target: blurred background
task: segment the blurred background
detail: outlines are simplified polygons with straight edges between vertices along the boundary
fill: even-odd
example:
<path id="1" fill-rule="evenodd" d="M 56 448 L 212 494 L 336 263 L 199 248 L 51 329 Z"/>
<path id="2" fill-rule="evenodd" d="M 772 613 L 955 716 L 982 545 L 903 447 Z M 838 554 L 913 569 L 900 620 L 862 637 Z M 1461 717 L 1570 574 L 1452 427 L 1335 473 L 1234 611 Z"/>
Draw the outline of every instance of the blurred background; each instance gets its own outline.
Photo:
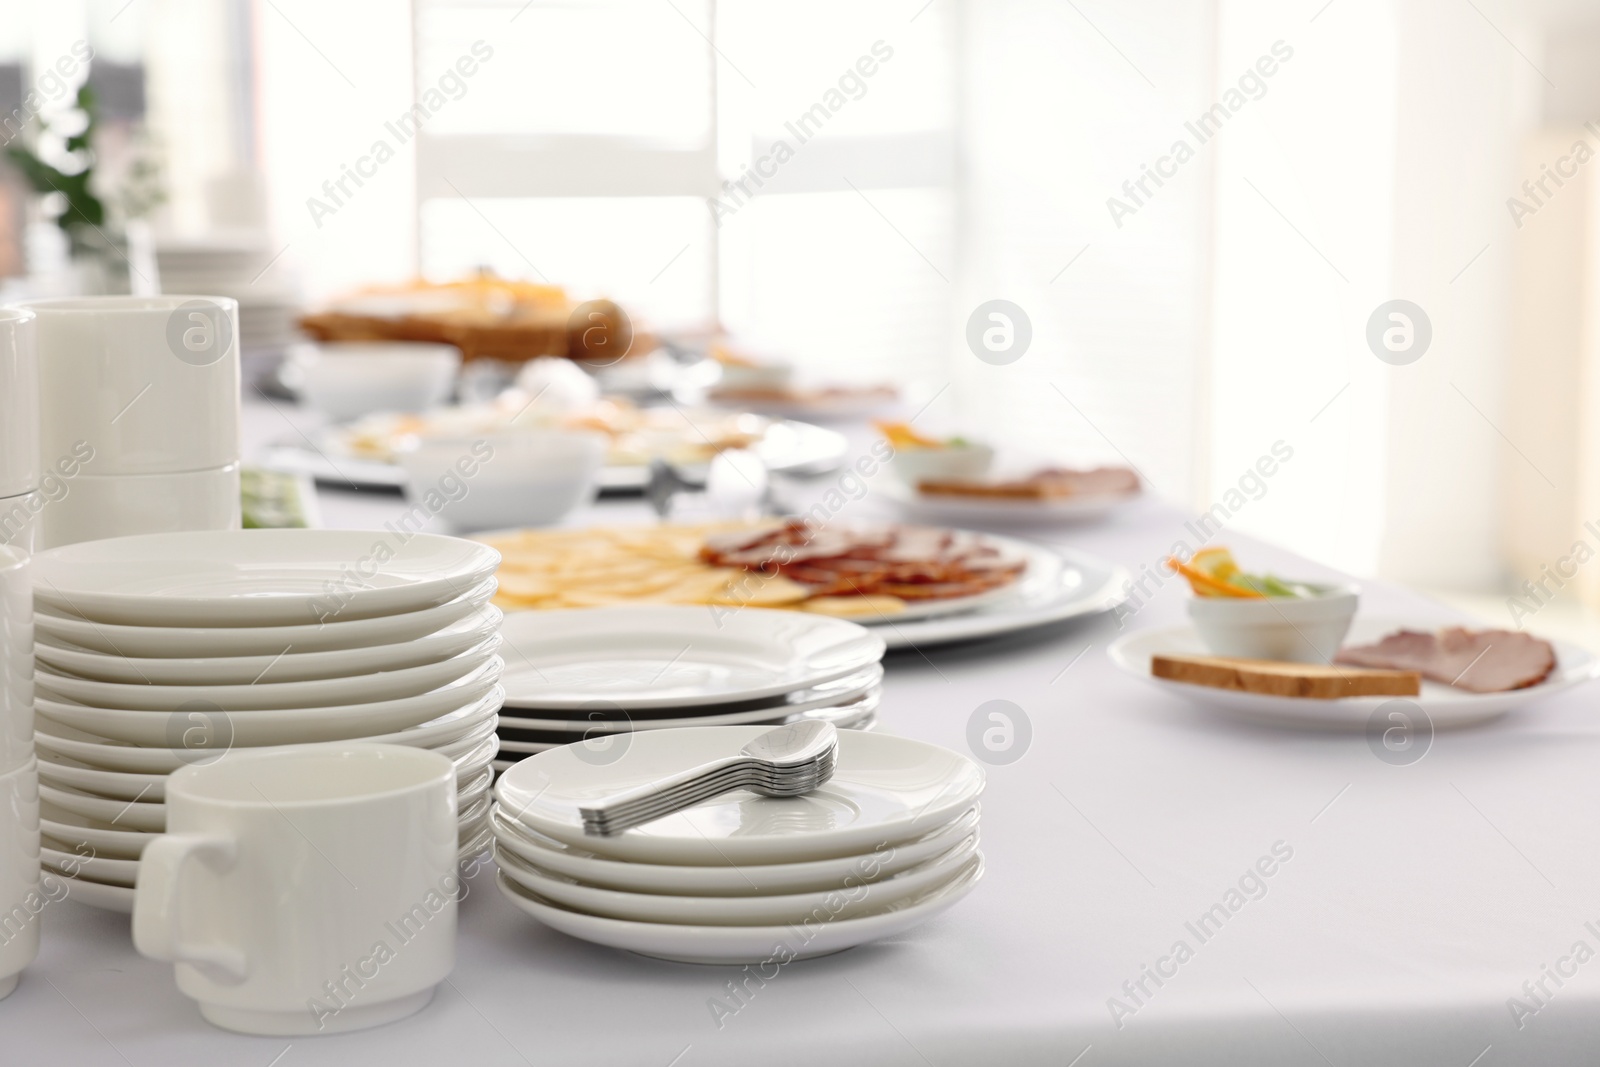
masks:
<path id="1" fill-rule="evenodd" d="M 832 382 L 894 383 L 916 398 L 917 424 L 1045 454 L 1135 466 L 1155 494 L 1198 512 L 1223 504 L 1226 524 L 1354 572 L 1407 582 L 1508 625 L 1515 602 L 1542 607 L 1540 626 L 1596 643 L 1600 544 L 1600 263 L 1600 4 L 1490 0 L 910 0 L 782 4 L 737 0 L 34 0 L 0 0 L 0 299 L 94 291 L 195 292 L 237 297 L 247 357 L 265 366 L 298 337 L 300 317 L 369 288 L 493 275 L 613 300 L 662 337 L 737 334 Z M 975 358 L 966 331 L 975 308 L 997 298 L 1016 304 L 1032 329 L 1026 353 L 1003 366 Z M 1393 300 L 1408 301 L 1409 362 L 1379 344 Z M 1270 478 L 1250 474 L 1276 447 L 1293 453 Z"/>

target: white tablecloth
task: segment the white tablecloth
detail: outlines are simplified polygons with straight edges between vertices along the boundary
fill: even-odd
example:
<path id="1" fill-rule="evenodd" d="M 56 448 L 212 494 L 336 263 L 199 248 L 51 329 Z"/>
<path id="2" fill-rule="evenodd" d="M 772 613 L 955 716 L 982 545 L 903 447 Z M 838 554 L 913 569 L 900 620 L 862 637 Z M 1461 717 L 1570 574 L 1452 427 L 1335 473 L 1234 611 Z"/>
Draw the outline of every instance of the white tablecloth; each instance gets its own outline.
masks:
<path id="1" fill-rule="evenodd" d="M 0 1009 L 0 1064 L 308 1065 L 727 1064 L 1218 1064 L 1589 1064 L 1600 1054 L 1600 913 L 1598 690 L 1585 689 L 1481 728 L 1439 735 L 1423 759 L 1403 767 L 1378 760 L 1364 737 L 1299 734 L 1231 725 L 1116 673 L 1103 653 L 1120 628 L 1110 616 L 1008 639 L 891 656 L 881 728 L 966 751 L 968 718 L 986 700 L 1012 700 L 1032 721 L 1032 746 L 1018 762 L 990 768 L 981 827 L 989 874 L 971 897 L 932 923 L 893 940 L 790 966 L 737 1003 L 726 988 L 738 970 L 657 962 L 566 938 L 521 915 L 479 874 L 463 904 L 457 971 L 425 1012 L 390 1027 L 341 1037 L 255 1040 L 213 1030 L 174 986 L 171 968 L 140 958 L 130 946 L 127 919 L 67 901 L 45 910 L 43 953 Z M 1182 537 L 1183 515 L 1152 502 L 1109 522 L 1049 536 L 1140 570 Z M 323 494 L 327 525 L 376 525 L 402 508 L 397 497 Z M 1397 588 L 1368 582 L 1362 610 L 1424 622 L 1450 617 L 1442 608 Z M 1252 565 L 1313 579 L 1324 569 L 1230 533 Z M 1124 625 L 1135 628 L 1181 620 L 1184 591 L 1171 581 Z M 585 519 L 643 518 L 640 504 L 605 504 Z M 271 432 L 278 415 L 255 411 L 255 428 Z M 869 495 L 851 513 L 878 514 Z"/>

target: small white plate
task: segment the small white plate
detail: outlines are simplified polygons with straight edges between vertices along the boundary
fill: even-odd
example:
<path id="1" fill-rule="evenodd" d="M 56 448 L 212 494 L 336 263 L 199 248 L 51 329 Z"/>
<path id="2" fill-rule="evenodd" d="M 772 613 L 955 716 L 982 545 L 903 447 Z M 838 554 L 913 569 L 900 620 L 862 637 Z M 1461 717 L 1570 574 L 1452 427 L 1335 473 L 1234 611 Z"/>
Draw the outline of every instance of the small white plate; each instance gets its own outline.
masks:
<path id="1" fill-rule="evenodd" d="M 282 626 L 237 626 L 213 627 L 118 625 L 56 615 L 40 609 L 35 612 L 35 628 L 43 640 L 115 656 L 169 658 L 207 656 L 275 656 L 289 653 L 342 650 L 403 643 L 432 634 L 463 619 L 484 606 L 493 596 L 498 585 L 491 577 L 444 604 L 420 610 L 371 618 Z"/>
<path id="2" fill-rule="evenodd" d="M 34 739 L 39 749 L 96 768 L 141 775 L 165 775 L 186 765 L 208 760 L 206 747 L 144 747 L 129 742 L 105 738 L 61 723 L 40 718 Z M 360 740 L 435 749 L 453 759 L 493 737 L 494 721 L 501 702 L 497 690 L 491 690 L 478 700 L 418 726 Z M 202 739 L 228 730 L 219 716 L 196 712 L 182 729 L 172 728 L 173 740 L 181 742 L 189 728 L 199 728 Z M 452 747 L 464 741 L 470 743 L 458 752 Z"/>
<path id="3" fill-rule="evenodd" d="M 41 806 L 41 833 L 74 847 L 85 844 L 98 855 L 121 859 L 138 859 L 145 847 L 159 835 L 155 833 L 113 828 L 102 825 L 97 821 L 46 803 Z"/>
<path id="4" fill-rule="evenodd" d="M 151 774 L 110 771 L 63 759 L 43 750 L 38 761 L 40 783 L 83 791 L 97 796 L 120 799 L 124 801 L 163 801 L 167 774 Z"/>
<path id="5" fill-rule="evenodd" d="M 105 884 L 75 877 L 46 868 L 46 873 L 61 877 L 67 884 L 68 890 L 66 899 L 72 900 L 105 910 L 131 915 L 133 908 L 135 891 L 130 887 Z"/>
<path id="6" fill-rule="evenodd" d="M 813 686 L 797 689 L 776 697 L 761 698 L 747 702 L 732 702 L 709 704 L 699 709 L 711 714 L 722 714 L 766 709 L 775 716 L 843 703 L 857 699 L 881 683 L 884 672 L 883 664 L 875 662 L 860 671 Z M 596 721 L 628 715 L 621 709 L 587 707 L 560 709 L 520 708 L 508 700 L 506 707 L 512 714 L 552 722 L 564 722 L 585 728 Z M 639 715 L 639 720 L 662 721 L 685 713 L 670 707 L 662 709 L 629 709 Z"/>
<path id="7" fill-rule="evenodd" d="M 507 702 L 519 708 L 619 707 L 628 710 L 693 706 L 773 697 L 857 672 L 882 658 L 885 641 L 852 622 L 796 612 L 681 606 L 639 606 L 526 612 L 510 615 L 504 623 Z"/>
<path id="8" fill-rule="evenodd" d="M 828 890 L 841 887 L 852 876 L 860 878 L 864 869 L 876 877 L 887 877 L 939 856 L 965 839 L 976 835 L 979 813 L 974 806 L 949 823 L 911 841 L 883 847 L 866 854 L 798 863 L 739 866 L 679 866 L 615 861 L 541 836 L 496 814 L 490 818 L 498 847 L 542 868 L 594 886 L 640 893 L 661 893 L 710 897 L 727 897 Z"/>
<path id="9" fill-rule="evenodd" d="M 83 853 L 69 850 L 65 851 L 45 845 L 41 847 L 41 862 L 51 870 L 81 872 L 83 876 L 103 884 L 120 885 L 132 888 L 137 876 L 139 861 L 98 856 L 89 848 Z"/>
<path id="10" fill-rule="evenodd" d="M 516 907 L 556 930 L 576 938 L 649 956 L 680 962 L 711 964 L 761 964 L 822 956 L 907 931 L 954 905 L 976 886 L 984 871 L 981 853 L 973 856 L 951 879 L 919 895 L 888 906 L 885 910 L 858 917 L 830 921 L 826 911 L 806 922 L 788 926 L 703 926 L 621 920 L 581 914 L 555 905 L 521 889 L 501 872 L 496 876 L 499 889 Z"/>
<path id="11" fill-rule="evenodd" d="M 615 859 L 674 864 L 787 863 L 848 855 L 924 835 L 973 805 L 984 787 L 984 773 L 976 763 L 958 753 L 912 739 L 849 730 L 839 731 L 835 774 L 823 787 L 802 797 L 777 799 L 737 790 L 613 837 L 584 834 L 578 806 L 657 781 L 670 774 L 732 755 L 767 729 L 758 725 L 645 731 L 627 735 L 625 745 L 610 737 L 559 747 L 529 757 L 501 775 L 494 791 L 505 817 L 577 848 Z"/>
<path id="12" fill-rule="evenodd" d="M 623 713 L 596 710 L 593 719 L 583 720 L 530 718 L 502 713 L 499 723 L 503 728 L 570 733 L 572 741 L 603 734 L 697 726 L 739 725 L 785 721 L 792 716 L 803 716 L 833 721 L 876 710 L 881 698 L 881 685 L 873 684 L 858 694 L 845 694 L 836 700 L 821 700 L 794 705 L 780 705 L 743 711 L 695 716 L 630 719 Z M 714 712 L 718 705 L 708 708 Z"/>
<path id="13" fill-rule="evenodd" d="M 194 727 L 204 727 L 206 744 L 197 744 L 191 749 L 286 745 L 360 738 L 422 724 L 480 700 L 496 688 L 501 663 L 496 657 L 465 677 L 418 696 L 360 704 L 312 708 L 226 712 L 204 708 L 179 708 L 169 713 L 146 710 L 96 708 L 38 697 L 35 702 L 37 716 L 99 736 L 143 746 L 179 748 Z"/>
<path id="14" fill-rule="evenodd" d="M 111 827 L 147 833 L 159 833 L 165 830 L 165 803 L 132 802 L 95 796 L 73 789 L 42 784 L 39 786 L 41 801 L 46 801 L 58 808 Z"/>
<path id="15" fill-rule="evenodd" d="M 448 602 L 495 573 L 500 553 L 479 542 L 430 534 L 397 535 L 390 532 L 292 529 L 284 530 L 217 530 L 137 535 L 68 545 L 38 553 L 32 563 L 36 599 L 58 614 L 124 625 L 209 626 L 273 626 L 359 619 L 423 609 Z"/>
<path id="16" fill-rule="evenodd" d="M 288 652 L 289 644 L 272 655 L 196 657 L 136 657 L 78 649 L 55 644 L 42 632 L 35 646 L 35 658 L 58 673 L 101 682 L 143 685 L 257 685 L 343 678 L 440 662 L 464 653 L 496 634 L 503 615 L 498 607 L 487 605 L 431 633 L 397 643 L 319 652 Z"/>
<path id="17" fill-rule="evenodd" d="M 833 722 L 837 729 L 868 731 L 875 730 L 877 723 L 876 706 L 879 698 L 875 696 L 844 709 L 839 709 L 843 714 L 836 716 L 830 714 L 832 709 L 808 712 L 793 718 L 810 718 Z M 566 740 L 550 740 L 551 735 L 537 735 L 540 739 L 532 740 L 517 736 L 501 736 L 501 750 L 518 758 L 569 744 L 579 743 L 580 739 Z M 759 724 L 771 727 L 781 725 L 792 720 L 788 716 Z M 588 739 L 596 742 L 596 746 L 617 735 L 610 734 Z M 632 733 L 650 729 L 648 723 L 640 723 Z M 508 727 L 515 730 L 515 719 Z"/>
<path id="18" fill-rule="evenodd" d="M 1019 526 L 1063 525 L 1099 519 L 1140 499 L 1140 493 L 1078 496 L 1047 500 L 1029 500 L 925 494 L 901 481 L 890 481 L 883 486 L 887 496 L 916 521 L 962 526 L 1013 528 Z"/>
<path id="19" fill-rule="evenodd" d="M 938 856 L 899 874 L 869 882 L 866 873 L 873 868 L 864 862 L 861 873 L 845 885 L 824 890 L 770 895 L 707 897 L 632 892 L 588 886 L 572 878 L 544 872 L 512 852 L 497 850 L 495 858 L 502 872 L 532 894 L 580 913 L 634 921 L 729 926 L 769 925 L 799 923 L 818 912 L 831 915 L 835 921 L 878 910 L 925 891 L 950 879 L 977 851 L 977 838 L 973 834 Z"/>
<path id="20" fill-rule="evenodd" d="M 476 646 L 450 659 L 374 673 L 312 680 L 229 685 L 146 685 L 96 681 L 63 675 L 39 666 L 35 671 L 36 691 L 49 697 L 95 707 L 168 712 L 190 701 L 203 701 L 215 709 L 246 714 L 261 710 L 328 707 L 342 704 L 367 703 L 417 696 L 453 682 L 486 664 L 497 653 L 502 641 L 495 633 Z"/>
<path id="21" fill-rule="evenodd" d="M 1209 654 L 1193 626 L 1181 625 L 1140 631 L 1122 637 L 1108 646 L 1107 655 L 1117 668 L 1163 690 L 1229 716 L 1258 724 L 1318 729 L 1365 730 L 1380 706 L 1398 699 L 1418 706 L 1436 730 L 1483 722 L 1600 676 L 1600 660 L 1583 648 L 1556 641 L 1557 666 L 1547 680 L 1529 688 L 1480 695 L 1424 679 L 1419 697 L 1355 697 L 1327 700 L 1239 692 L 1156 678 L 1149 673 L 1153 654 Z M 1357 617 L 1345 644 L 1367 644 L 1403 628 L 1432 630 L 1435 625 L 1387 619 Z"/>

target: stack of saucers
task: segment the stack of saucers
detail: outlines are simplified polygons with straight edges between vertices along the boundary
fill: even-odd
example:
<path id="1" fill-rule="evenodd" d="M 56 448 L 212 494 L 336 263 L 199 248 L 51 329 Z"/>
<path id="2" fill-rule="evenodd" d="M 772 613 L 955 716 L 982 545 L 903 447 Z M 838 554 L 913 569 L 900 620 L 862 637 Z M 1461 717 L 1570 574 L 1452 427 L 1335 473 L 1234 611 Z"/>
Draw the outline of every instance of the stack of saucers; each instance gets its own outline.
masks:
<path id="1" fill-rule="evenodd" d="M 895 736 L 841 730 L 834 773 L 824 785 L 806 796 L 778 799 L 738 790 L 615 835 L 586 834 L 579 807 L 733 755 L 768 729 L 757 725 L 656 730 L 570 745 L 533 755 L 499 776 L 491 818 L 501 891 L 514 905 L 550 927 L 580 939 L 660 958 L 697 963 L 781 965 L 901 933 L 949 907 L 975 887 L 984 870 L 977 834 L 983 771 L 967 758 L 936 746 Z"/>
<path id="2" fill-rule="evenodd" d="M 872 729 L 881 695 L 883 640 L 856 623 L 819 615 L 761 609 L 693 606 L 632 606 L 573 610 L 522 612 L 503 622 L 506 700 L 500 720 L 501 756 L 495 766 L 502 771 L 524 757 L 586 739 L 615 743 L 621 735 L 691 726 L 777 725 L 802 719 L 821 719 L 841 728 Z"/>
<path id="3" fill-rule="evenodd" d="M 498 609 L 491 604 L 498 553 L 474 542 L 439 536 L 312 530 L 160 533 L 83 543 L 43 552 L 34 559 L 36 713 L 46 867 L 75 880 L 71 894 L 90 904 L 128 910 L 140 853 L 165 828 L 165 775 L 187 764 L 225 760 L 232 749 L 361 739 L 435 749 L 456 762 L 462 854 L 486 850 L 501 668 Z"/>

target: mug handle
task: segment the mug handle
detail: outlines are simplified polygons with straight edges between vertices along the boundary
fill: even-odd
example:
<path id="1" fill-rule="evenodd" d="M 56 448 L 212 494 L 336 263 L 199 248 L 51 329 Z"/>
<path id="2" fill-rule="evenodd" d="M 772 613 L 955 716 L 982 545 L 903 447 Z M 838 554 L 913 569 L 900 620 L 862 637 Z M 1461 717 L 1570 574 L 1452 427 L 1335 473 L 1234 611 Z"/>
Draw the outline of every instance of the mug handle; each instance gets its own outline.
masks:
<path id="1" fill-rule="evenodd" d="M 188 859 L 209 857 L 230 864 L 238 850 L 232 837 L 163 834 L 145 848 L 140 858 L 132 920 L 133 941 L 139 952 L 154 959 L 191 964 L 222 981 L 242 981 L 246 976 L 246 960 L 241 950 L 223 945 L 207 945 L 184 941 L 178 929 L 181 915 L 179 904 L 182 870 Z"/>

